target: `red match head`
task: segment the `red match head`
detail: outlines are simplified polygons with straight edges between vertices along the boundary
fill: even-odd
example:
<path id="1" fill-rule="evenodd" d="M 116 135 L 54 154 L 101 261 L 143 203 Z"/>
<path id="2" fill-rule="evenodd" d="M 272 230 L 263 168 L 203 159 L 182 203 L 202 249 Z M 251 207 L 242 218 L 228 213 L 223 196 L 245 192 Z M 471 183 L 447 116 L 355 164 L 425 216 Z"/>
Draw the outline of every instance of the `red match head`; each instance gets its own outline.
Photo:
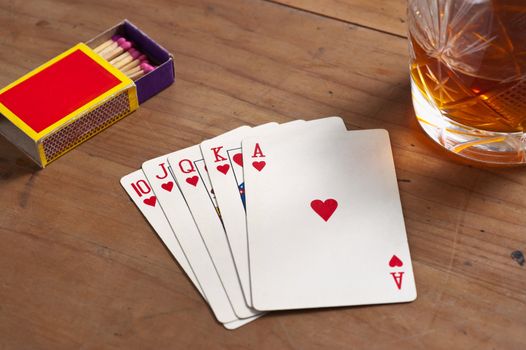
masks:
<path id="1" fill-rule="evenodd" d="M 129 49 L 128 52 L 133 59 L 134 59 L 138 58 L 141 54 L 141 53 L 132 47 L 132 48 Z"/>
<path id="2" fill-rule="evenodd" d="M 119 35 L 115 35 L 111 37 L 111 40 L 115 42 L 122 38 L 123 37 Z"/>
<path id="3" fill-rule="evenodd" d="M 140 67 L 141 69 L 145 74 L 150 72 L 154 70 L 154 67 L 147 63 L 144 62 L 140 64 Z"/>
<path id="4" fill-rule="evenodd" d="M 128 50 L 133 46 L 131 42 L 125 40 L 123 43 L 119 44 L 120 47 L 125 50 Z"/>

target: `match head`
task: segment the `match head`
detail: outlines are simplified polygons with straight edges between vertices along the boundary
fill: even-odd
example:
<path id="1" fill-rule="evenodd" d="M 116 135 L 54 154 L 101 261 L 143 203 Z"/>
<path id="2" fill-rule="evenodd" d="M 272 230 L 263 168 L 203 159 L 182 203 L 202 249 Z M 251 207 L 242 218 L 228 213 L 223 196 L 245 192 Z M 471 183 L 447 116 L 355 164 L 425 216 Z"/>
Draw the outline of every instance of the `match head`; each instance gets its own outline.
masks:
<path id="1" fill-rule="evenodd" d="M 154 70 L 154 67 L 147 63 L 141 63 L 140 66 L 141 69 L 145 74 L 150 72 Z"/>
<path id="2" fill-rule="evenodd" d="M 128 50 L 133 46 L 131 42 L 125 40 L 123 43 L 119 44 L 120 47 L 125 50 Z"/>
<path id="3" fill-rule="evenodd" d="M 147 55 L 141 54 L 137 59 L 141 62 L 146 62 L 147 64 L 148 60 L 146 56 Z"/>
<path id="4" fill-rule="evenodd" d="M 115 35 L 111 37 L 111 40 L 115 42 L 116 42 L 123 37 L 119 35 Z"/>
<path id="5" fill-rule="evenodd" d="M 141 56 L 141 53 L 137 50 L 132 47 L 132 48 L 129 49 L 128 52 L 133 59 L 136 59 Z"/>
<path id="6" fill-rule="evenodd" d="M 118 45 L 122 44 L 122 43 L 126 42 L 126 39 L 122 37 L 121 37 L 117 39 L 116 42 Z"/>

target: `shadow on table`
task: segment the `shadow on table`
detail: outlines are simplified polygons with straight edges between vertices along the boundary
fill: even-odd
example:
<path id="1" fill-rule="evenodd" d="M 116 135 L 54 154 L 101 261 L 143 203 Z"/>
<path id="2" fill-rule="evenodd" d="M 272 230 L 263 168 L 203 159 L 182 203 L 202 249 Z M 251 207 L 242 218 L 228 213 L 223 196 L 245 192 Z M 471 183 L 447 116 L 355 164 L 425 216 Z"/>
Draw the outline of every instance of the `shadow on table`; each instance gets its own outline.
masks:
<path id="1" fill-rule="evenodd" d="M 326 307 L 316 308 L 302 309 L 286 310 L 270 311 L 263 317 L 268 318 L 272 318 L 285 316 L 290 315 L 290 316 L 297 315 L 301 315 L 308 314 L 313 315 L 317 314 L 330 313 L 335 311 L 339 312 L 347 310 L 358 310 L 368 308 L 372 308 L 379 307 L 387 305 L 401 305 L 407 303 L 399 303 L 397 304 L 377 304 L 367 305 L 345 306 Z"/>
<path id="2" fill-rule="evenodd" d="M 29 174 L 34 173 L 40 169 L 30 158 L 4 138 L 5 137 L 0 136 L 0 180 L 6 180 Z"/>

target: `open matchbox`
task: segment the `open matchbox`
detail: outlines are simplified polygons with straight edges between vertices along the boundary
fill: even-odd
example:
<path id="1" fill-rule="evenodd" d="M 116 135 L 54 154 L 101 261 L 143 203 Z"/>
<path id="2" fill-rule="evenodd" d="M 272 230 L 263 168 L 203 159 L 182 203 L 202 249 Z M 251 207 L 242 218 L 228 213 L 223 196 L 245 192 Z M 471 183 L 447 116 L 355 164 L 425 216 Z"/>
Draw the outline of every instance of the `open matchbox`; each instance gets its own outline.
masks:
<path id="1" fill-rule="evenodd" d="M 137 109 L 139 105 L 173 83 L 175 79 L 174 61 L 171 54 L 126 19 L 117 25 L 85 43 L 78 44 L 0 90 L 0 134 L 24 152 L 42 168 L 65 153 L 103 130 Z M 133 43 L 154 65 L 156 69 L 133 81 L 92 50 L 115 35 L 120 35 Z"/>

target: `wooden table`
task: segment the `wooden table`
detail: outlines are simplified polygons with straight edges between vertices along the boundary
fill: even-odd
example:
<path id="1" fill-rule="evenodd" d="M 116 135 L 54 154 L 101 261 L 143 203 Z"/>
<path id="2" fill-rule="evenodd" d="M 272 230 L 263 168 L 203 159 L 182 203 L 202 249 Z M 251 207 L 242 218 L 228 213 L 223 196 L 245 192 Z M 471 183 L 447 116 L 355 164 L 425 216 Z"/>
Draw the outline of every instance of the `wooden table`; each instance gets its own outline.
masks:
<path id="1" fill-rule="evenodd" d="M 5 85 L 75 43 L 88 39 L 127 16 L 176 55 L 177 82 L 142 106 L 139 110 L 39 172 L 23 154 L 0 138 L 0 342 L 0 349 L 415 349 L 518 349 L 526 346 L 526 269 L 510 257 L 511 251 L 526 250 L 526 169 L 479 169 L 450 159 L 424 135 L 415 122 L 410 99 L 404 0 L 329 0 L 227 0 L 87 1 L 11 0 L 0 2 L 0 85 Z M 309 119 L 330 115 L 342 115 L 349 129 L 386 128 L 390 132 L 419 296 L 411 304 L 274 313 L 231 333 L 216 323 L 204 302 L 119 185 L 120 177 L 138 168 L 144 160 L 185 147 L 244 124 L 255 125 L 271 121 L 284 122 L 298 118 Z"/>

